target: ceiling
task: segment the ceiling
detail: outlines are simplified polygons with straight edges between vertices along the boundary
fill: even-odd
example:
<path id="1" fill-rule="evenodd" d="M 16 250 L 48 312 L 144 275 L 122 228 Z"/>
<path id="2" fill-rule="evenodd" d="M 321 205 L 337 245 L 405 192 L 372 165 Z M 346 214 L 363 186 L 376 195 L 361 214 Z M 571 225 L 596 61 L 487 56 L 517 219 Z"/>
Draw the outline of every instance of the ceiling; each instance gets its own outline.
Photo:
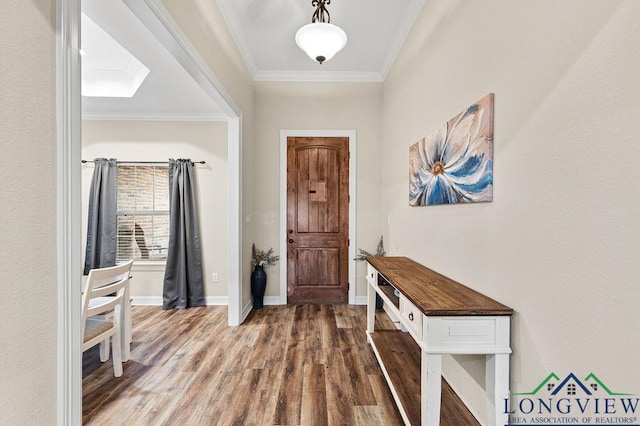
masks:
<path id="1" fill-rule="evenodd" d="M 216 1 L 245 62 L 255 81 L 341 81 L 382 82 L 426 0 L 333 0 L 327 7 L 333 24 L 340 26 L 348 35 L 347 46 L 330 60 L 321 65 L 311 59 L 295 44 L 294 35 L 300 27 L 311 22 L 311 17 L 315 9 L 309 0 L 206 0 Z M 133 97 L 83 97 L 83 119 L 95 119 L 219 120 L 224 118 L 222 111 L 177 61 L 121 0 L 81 0 L 83 13 L 127 50 L 150 71 Z M 88 49 L 82 60 L 88 70 L 91 56 L 96 54 Z M 104 51 L 101 47 L 98 62 L 107 68 Z M 90 25 L 83 25 L 83 38 L 90 39 L 84 32 Z"/>
<path id="2" fill-rule="evenodd" d="M 295 44 L 294 37 L 299 28 L 311 22 L 311 17 L 315 9 L 309 0 L 217 0 L 218 5 L 249 69 L 255 80 L 318 81 L 383 81 L 400 48 L 426 0 L 334 0 L 326 6 L 331 16 L 331 23 L 341 27 L 349 38 L 346 47 L 333 58 L 321 65 L 311 59 Z"/>
<path id="3" fill-rule="evenodd" d="M 121 0 L 81 0 L 82 12 L 106 32 L 150 71 L 133 97 L 82 97 L 83 119 L 146 120 L 219 120 L 224 118 L 222 111 L 216 104 L 193 79 L 182 66 L 150 32 Z M 101 68 L 105 71 L 112 71 L 120 65 L 106 59 L 117 56 L 107 51 L 104 45 L 100 45 L 99 52 L 91 51 L 90 47 L 83 44 L 81 48 L 86 52 L 82 57 L 82 63 L 93 64 L 86 68 Z M 84 32 L 90 29 L 91 25 L 82 25 L 82 39 L 92 39 Z M 83 84 L 87 73 L 83 71 Z"/>

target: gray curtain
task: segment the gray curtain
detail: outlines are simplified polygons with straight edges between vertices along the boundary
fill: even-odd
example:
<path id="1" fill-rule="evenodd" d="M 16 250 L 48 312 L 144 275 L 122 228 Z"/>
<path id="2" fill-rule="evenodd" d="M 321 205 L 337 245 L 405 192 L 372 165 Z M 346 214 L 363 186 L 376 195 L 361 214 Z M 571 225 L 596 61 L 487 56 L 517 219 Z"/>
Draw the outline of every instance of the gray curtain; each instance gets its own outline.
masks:
<path id="1" fill-rule="evenodd" d="M 91 186 L 88 213 L 87 240 L 85 258 L 84 275 L 88 274 L 91 269 L 114 266 L 116 261 L 116 159 L 96 158 L 94 162 L 94 171 Z"/>
<path id="2" fill-rule="evenodd" d="M 171 160 L 169 162 L 170 208 L 170 224 L 169 243 L 164 281 L 163 298 L 163 309 L 184 309 L 190 307 L 205 305 L 198 218 L 195 194 L 195 180 L 193 163 L 187 159 Z"/>

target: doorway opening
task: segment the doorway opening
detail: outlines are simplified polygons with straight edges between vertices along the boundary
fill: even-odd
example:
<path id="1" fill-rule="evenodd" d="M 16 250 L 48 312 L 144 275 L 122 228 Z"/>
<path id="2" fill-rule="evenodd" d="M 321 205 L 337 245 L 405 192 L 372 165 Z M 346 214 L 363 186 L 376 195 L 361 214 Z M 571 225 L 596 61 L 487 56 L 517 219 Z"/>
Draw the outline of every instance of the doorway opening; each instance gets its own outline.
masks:
<path id="1" fill-rule="evenodd" d="M 82 366 L 80 326 L 81 314 L 80 310 L 82 233 L 80 213 L 82 200 L 80 183 L 81 157 L 81 143 L 80 44 L 81 0 L 58 0 L 57 5 L 57 64 L 58 164 L 58 303 L 58 424 L 81 425 L 82 397 Z M 228 207 L 229 211 L 228 238 L 228 321 L 229 325 L 238 325 L 242 322 L 241 293 L 242 262 L 241 213 L 241 111 L 229 96 L 206 63 L 195 50 L 159 0 L 122 0 L 185 69 L 211 98 L 220 106 L 227 119 L 228 167 Z"/>

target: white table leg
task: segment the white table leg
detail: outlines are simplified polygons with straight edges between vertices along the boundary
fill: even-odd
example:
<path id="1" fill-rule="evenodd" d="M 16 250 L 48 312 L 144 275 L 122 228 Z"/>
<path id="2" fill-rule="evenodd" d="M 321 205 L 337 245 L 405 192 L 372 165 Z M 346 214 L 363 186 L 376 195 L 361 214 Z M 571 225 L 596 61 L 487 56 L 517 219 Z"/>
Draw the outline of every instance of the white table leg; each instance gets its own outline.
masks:
<path id="1" fill-rule="evenodd" d="M 375 328 L 375 312 L 376 292 L 370 283 L 367 283 L 367 332 L 372 333 Z"/>
<path id="2" fill-rule="evenodd" d="M 422 425 L 434 426 L 438 426 L 440 421 L 441 389 L 442 355 L 436 354 L 428 354 L 422 350 L 421 369 L 421 421 Z"/>
<path id="3" fill-rule="evenodd" d="M 508 422 L 508 414 L 504 412 L 504 399 L 509 397 L 509 354 L 491 354 L 486 356 L 486 378 L 487 404 L 488 424 L 495 425 L 506 425 Z"/>

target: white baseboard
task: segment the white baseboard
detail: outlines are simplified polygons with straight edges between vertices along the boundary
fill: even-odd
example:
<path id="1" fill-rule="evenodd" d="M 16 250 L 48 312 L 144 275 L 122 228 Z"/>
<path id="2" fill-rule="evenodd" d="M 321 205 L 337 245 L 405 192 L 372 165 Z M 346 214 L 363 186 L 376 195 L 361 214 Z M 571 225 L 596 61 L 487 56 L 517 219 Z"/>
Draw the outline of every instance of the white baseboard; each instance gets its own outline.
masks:
<path id="1" fill-rule="evenodd" d="M 243 307 L 242 312 L 242 319 L 240 323 L 243 324 L 249 314 L 253 308 L 253 299 L 251 298 L 247 304 Z"/>
<path id="2" fill-rule="evenodd" d="M 132 296 L 132 306 L 162 306 L 163 298 L 156 296 L 151 297 L 145 296 Z"/>
<path id="3" fill-rule="evenodd" d="M 355 305 L 366 305 L 367 303 L 367 297 L 366 295 L 364 296 L 356 296 L 355 303 Z"/>
<path id="4" fill-rule="evenodd" d="M 209 297 L 205 297 L 207 307 L 208 306 L 227 306 L 228 304 L 228 297 L 226 296 L 207 296 Z"/>
<path id="5" fill-rule="evenodd" d="M 160 296 L 132 296 L 132 305 L 137 306 L 162 306 L 163 302 L 163 298 Z M 224 296 L 209 296 L 205 298 L 205 302 L 207 306 L 228 306 L 228 297 Z"/>

